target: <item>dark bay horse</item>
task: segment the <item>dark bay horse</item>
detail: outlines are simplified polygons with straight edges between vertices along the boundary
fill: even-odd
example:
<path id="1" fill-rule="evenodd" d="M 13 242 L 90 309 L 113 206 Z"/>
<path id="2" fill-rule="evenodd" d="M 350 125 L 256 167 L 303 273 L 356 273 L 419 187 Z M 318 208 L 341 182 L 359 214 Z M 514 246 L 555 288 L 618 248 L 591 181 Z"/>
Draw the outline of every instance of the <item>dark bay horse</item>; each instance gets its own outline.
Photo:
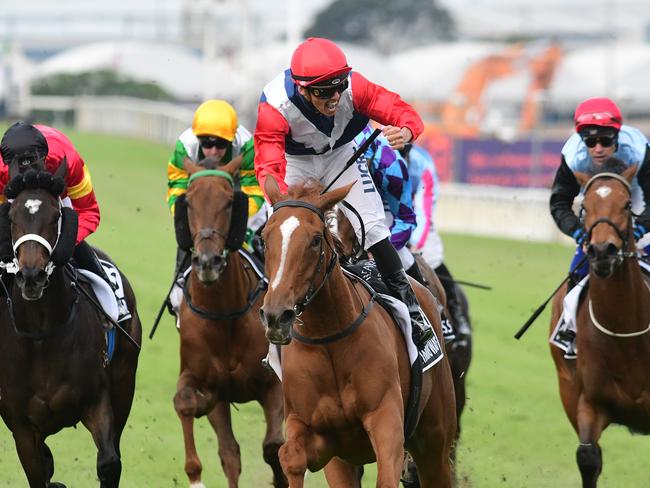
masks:
<path id="1" fill-rule="evenodd" d="M 635 167 L 630 167 L 621 174 L 601 173 L 591 176 L 576 173 L 576 178 L 584 188 L 583 216 L 588 235 L 586 242 L 590 270 L 586 297 L 579 307 L 577 315 L 577 360 L 565 360 L 560 349 L 551 344 L 551 351 L 558 376 L 561 399 L 566 413 L 578 436 L 577 461 L 582 478 L 582 487 L 596 487 L 598 477 L 602 469 L 602 456 L 598 441 L 605 428 L 612 423 L 624 425 L 634 432 L 650 434 L 650 325 L 650 292 L 639 265 L 633 233 L 630 184 L 635 173 Z M 554 297 L 551 327 L 552 332 L 560 317 L 565 288 Z"/>
<path id="2" fill-rule="evenodd" d="M 111 361 L 106 333 L 109 323 L 87 296 L 77 288 L 87 285 L 79 281 L 73 284 L 70 274 L 74 272 L 68 263 L 74 247 L 77 230 L 77 216 L 74 210 L 62 206 L 60 197 L 65 185 L 63 178 L 68 167 L 64 160 L 54 176 L 44 171 L 31 170 L 12 179 L 4 191 L 13 201 L 2 206 L 3 233 L 11 234 L 8 257 L 14 263 L 5 263 L 1 278 L 4 297 L 0 301 L 0 414 L 14 436 L 17 453 L 31 488 L 64 487 L 62 483 L 50 482 L 54 472 L 54 457 L 45 442 L 47 437 L 80 422 L 90 431 L 97 447 L 97 474 L 102 488 L 118 487 L 121 473 L 120 438 L 132 405 L 139 348 L 118 332 Z M 137 312 L 134 293 L 126 277 L 122 275 L 125 298 L 132 317 L 119 323 L 138 344 L 141 338 L 141 327 Z M 12 279 L 6 271 L 16 274 Z"/>
<path id="3" fill-rule="evenodd" d="M 233 236 L 246 230 L 247 196 L 233 188 L 233 179 L 238 172 L 241 161 L 237 160 L 216 169 L 216 161 L 204 160 L 201 166 L 186 160 L 185 167 L 190 175 L 190 183 L 186 195 L 189 242 L 185 247 L 192 250 L 192 269 L 187 279 L 180 311 L 180 374 L 174 399 L 174 406 L 182 424 L 185 446 L 185 469 L 192 487 L 203 486 L 201 479 L 202 466 L 195 447 L 193 428 L 195 418 L 206 415 L 218 438 L 220 460 L 230 488 L 237 487 L 241 469 L 240 449 L 232 430 L 230 404 L 258 400 L 264 411 L 267 427 L 263 445 L 263 457 L 273 470 L 275 487 L 287 486 L 278 458 L 278 450 L 284 440 L 282 432 L 283 404 L 280 382 L 275 375 L 261 365 L 269 347 L 258 314 L 266 284 L 253 270 L 250 263 L 234 249 L 241 247 L 241 241 L 232 245 Z M 177 203 L 176 212 L 181 212 Z"/>
<path id="4" fill-rule="evenodd" d="M 351 185 L 320 195 L 320 186 L 300 185 L 290 188 L 288 197 L 281 194 L 275 181 L 267 177 L 265 190 L 275 209 L 262 234 L 266 245 L 266 268 L 270 283 L 260 314 L 265 325 L 267 338 L 273 343 L 282 344 L 282 369 L 287 441 L 280 450 L 280 459 L 291 488 L 303 488 L 305 470 L 315 471 L 325 468 L 325 475 L 331 487 L 359 487 L 357 466 L 376 461 L 378 472 L 377 487 L 397 487 L 402 469 L 404 448 L 408 449 L 418 466 L 421 485 L 426 488 L 451 486 L 450 454 L 456 431 L 453 384 L 448 362 L 444 359 L 424 373 L 416 427 L 413 435 L 405 442 L 404 427 L 405 408 L 410 388 L 410 368 L 404 338 L 387 312 L 380 306 L 374 306 L 369 293 L 363 285 L 346 277 L 338 264 L 332 236 L 325 223 L 324 212 L 345 197 Z M 414 283 L 418 299 L 434 328 L 438 337 L 442 337 L 440 321 L 433 298 L 425 288 Z"/>

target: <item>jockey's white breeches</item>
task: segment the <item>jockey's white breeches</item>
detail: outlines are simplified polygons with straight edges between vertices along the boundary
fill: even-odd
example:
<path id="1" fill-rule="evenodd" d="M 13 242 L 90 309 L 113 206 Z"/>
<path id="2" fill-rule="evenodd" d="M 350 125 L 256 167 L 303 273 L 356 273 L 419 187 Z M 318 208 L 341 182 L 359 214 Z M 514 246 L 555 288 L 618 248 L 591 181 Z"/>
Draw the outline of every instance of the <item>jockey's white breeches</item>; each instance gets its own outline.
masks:
<path id="1" fill-rule="evenodd" d="M 363 220 L 366 235 L 365 244 L 365 249 L 390 236 L 390 232 L 384 220 L 384 210 L 381 198 L 368 171 L 365 159 L 360 158 L 337 179 L 330 190 L 336 189 L 356 181 L 344 200 L 355 208 Z M 300 156 L 286 155 L 287 164 L 285 182 L 290 185 L 302 182 L 310 178 L 316 180 L 324 185 L 328 185 L 343 168 L 356 149 L 356 145 L 352 141 L 330 152 L 320 155 L 308 155 Z M 339 206 L 353 226 L 358 240 L 362 243 L 361 232 L 361 226 L 356 216 L 344 206 Z"/>

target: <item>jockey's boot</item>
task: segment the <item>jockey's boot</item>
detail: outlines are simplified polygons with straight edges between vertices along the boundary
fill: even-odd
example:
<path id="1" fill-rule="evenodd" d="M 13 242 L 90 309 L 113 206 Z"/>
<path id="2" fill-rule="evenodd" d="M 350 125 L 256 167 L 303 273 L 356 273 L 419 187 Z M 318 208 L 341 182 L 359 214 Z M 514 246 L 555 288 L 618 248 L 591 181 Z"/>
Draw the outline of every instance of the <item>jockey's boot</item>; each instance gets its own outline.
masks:
<path id="1" fill-rule="evenodd" d="M 456 293 L 451 296 L 448 296 L 447 304 L 455 330 L 456 340 L 458 343 L 466 342 L 471 335 L 471 328 L 468 317 L 466 315 Z"/>
<path id="2" fill-rule="evenodd" d="M 73 257 L 78 267 L 91 272 L 99 276 L 115 291 L 116 287 L 108 276 L 104 268 L 101 264 L 93 248 L 84 240 L 77 244 L 74 250 Z"/>
<path id="3" fill-rule="evenodd" d="M 382 277 L 392 295 L 406 304 L 411 321 L 412 327 L 412 338 L 416 346 L 420 347 L 433 337 L 434 332 L 432 326 L 420 307 L 413 289 L 410 283 L 405 271 L 402 269 L 390 275 Z"/>

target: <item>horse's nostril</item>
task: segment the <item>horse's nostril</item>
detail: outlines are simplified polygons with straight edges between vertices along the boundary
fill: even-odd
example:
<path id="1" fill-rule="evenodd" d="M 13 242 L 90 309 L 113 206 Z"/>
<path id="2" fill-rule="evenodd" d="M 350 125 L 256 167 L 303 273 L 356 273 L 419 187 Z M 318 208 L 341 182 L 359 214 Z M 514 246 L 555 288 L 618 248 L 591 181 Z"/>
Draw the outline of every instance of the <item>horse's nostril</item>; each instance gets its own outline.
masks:
<path id="1" fill-rule="evenodd" d="M 279 319 L 279 323 L 284 325 L 287 324 L 291 324 L 295 320 L 296 314 L 294 310 L 290 309 L 284 311 L 281 315 Z"/>
<path id="2" fill-rule="evenodd" d="M 618 253 L 618 249 L 613 243 L 609 243 L 606 250 L 607 254 L 611 256 L 615 255 Z"/>

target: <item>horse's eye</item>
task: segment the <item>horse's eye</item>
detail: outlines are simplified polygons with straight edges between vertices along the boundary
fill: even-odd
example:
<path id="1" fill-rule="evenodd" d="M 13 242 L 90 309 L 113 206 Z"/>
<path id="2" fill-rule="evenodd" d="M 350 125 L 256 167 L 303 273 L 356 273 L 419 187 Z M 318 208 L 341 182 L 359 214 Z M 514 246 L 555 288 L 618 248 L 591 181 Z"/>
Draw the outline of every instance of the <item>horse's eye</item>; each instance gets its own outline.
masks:
<path id="1" fill-rule="evenodd" d="M 319 235 L 314 236 L 314 237 L 311 244 L 312 247 L 317 247 L 321 245 L 322 239 L 322 235 L 319 234 Z"/>

